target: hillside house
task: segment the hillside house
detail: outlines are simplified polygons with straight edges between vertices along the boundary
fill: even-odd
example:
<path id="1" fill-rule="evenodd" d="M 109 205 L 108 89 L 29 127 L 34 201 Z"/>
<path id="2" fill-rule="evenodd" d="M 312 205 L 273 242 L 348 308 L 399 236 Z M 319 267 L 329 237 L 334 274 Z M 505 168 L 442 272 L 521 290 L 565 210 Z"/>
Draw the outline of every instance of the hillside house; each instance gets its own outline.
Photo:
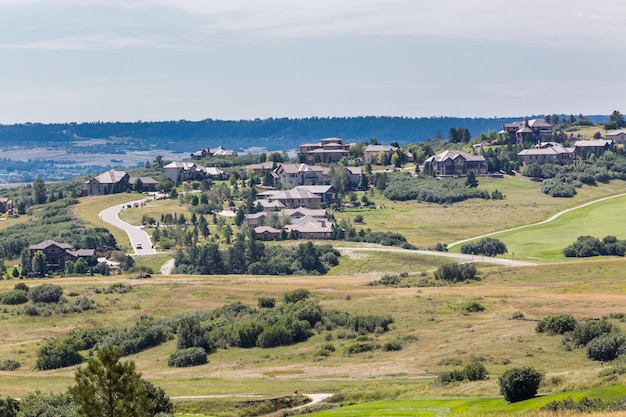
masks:
<path id="1" fill-rule="evenodd" d="M 603 154 L 609 150 L 614 150 L 614 144 L 613 140 L 580 140 L 575 142 L 574 147 L 574 152 L 578 158 L 586 159 L 592 154 L 599 156 Z"/>
<path id="2" fill-rule="evenodd" d="M 606 140 L 611 140 L 616 144 L 626 144 L 626 130 L 619 130 L 615 131 L 607 132 L 606 136 Z"/>
<path id="3" fill-rule="evenodd" d="M 550 163 L 562 165 L 569 163 L 571 163 L 574 156 L 574 148 L 568 148 L 554 142 L 541 142 L 536 146 L 529 149 L 524 149 L 517 154 L 521 161 L 523 166 L 526 166 L 535 163 L 541 164 Z"/>
<path id="4" fill-rule="evenodd" d="M 74 250 L 71 245 L 57 242 L 53 240 L 46 240 L 37 244 L 29 246 L 29 251 L 30 263 L 32 266 L 32 260 L 37 252 L 41 252 L 46 256 L 47 270 L 50 271 L 64 271 L 66 262 L 70 261 L 75 262 L 79 259 L 85 259 L 86 261 L 90 261 L 95 258 L 96 254 L 94 249 L 82 249 Z"/>
<path id="5" fill-rule="evenodd" d="M 86 181 L 84 191 L 83 189 L 83 194 L 88 196 L 92 195 L 111 194 L 125 192 L 131 187 L 130 178 L 126 171 L 114 170 L 110 170 Z"/>
<path id="6" fill-rule="evenodd" d="M 263 192 L 256 195 L 259 199 L 255 204 L 261 204 L 266 212 L 272 203 L 274 208 L 294 208 L 303 207 L 311 209 L 319 209 L 323 207 L 339 201 L 337 190 L 331 185 L 316 185 L 314 186 L 297 186 L 292 189 L 284 190 L 272 190 Z"/>
<path id="7" fill-rule="evenodd" d="M 344 157 L 350 156 L 350 148 L 349 144 L 343 144 L 342 139 L 336 138 L 326 138 L 317 143 L 303 144 L 299 148 L 300 153 L 304 156 L 307 163 L 313 165 L 317 162 L 320 163 L 325 163 L 338 162 Z"/>
<path id="8" fill-rule="evenodd" d="M 334 235 L 335 224 L 327 219 L 326 214 L 326 210 L 309 210 L 303 207 L 296 209 L 288 209 L 273 213 L 266 213 L 246 216 L 249 226 L 253 228 L 256 239 L 269 240 L 277 240 L 280 236 L 281 230 L 265 224 L 260 224 L 256 226 L 252 226 L 261 218 L 265 219 L 269 216 L 276 216 L 282 219 L 287 218 L 289 222 L 284 225 L 284 231 L 295 236 L 300 239 L 331 239 Z"/>
<path id="9" fill-rule="evenodd" d="M 150 177 L 129 177 L 129 183 L 131 188 L 135 189 L 135 185 L 137 182 L 137 180 L 140 180 L 142 185 L 142 192 L 157 192 L 157 187 L 158 181 Z"/>
<path id="10" fill-rule="evenodd" d="M 546 120 L 542 118 L 536 118 L 538 119 L 526 120 L 503 125 L 503 130 L 499 132 L 501 134 L 505 136 L 509 143 L 515 143 L 520 144 L 525 141 L 530 141 L 534 142 L 548 140 L 552 137 L 552 125 L 546 122 Z"/>
<path id="11" fill-rule="evenodd" d="M 385 145 L 370 145 L 365 148 L 364 153 L 364 160 L 369 163 L 370 163 L 374 160 L 380 164 L 385 162 L 380 160 L 380 156 L 383 155 L 387 158 L 390 158 L 391 156 L 398 148 L 393 146 Z"/>
<path id="12" fill-rule="evenodd" d="M 477 175 L 487 174 L 487 166 L 485 158 L 480 155 L 474 155 L 456 150 L 447 150 L 442 153 L 430 157 L 425 160 L 425 165 L 430 164 L 434 173 L 438 176 L 462 176 L 467 175 L 470 171 Z"/>
<path id="13" fill-rule="evenodd" d="M 229 156 L 237 156 L 237 152 L 233 150 L 228 150 L 223 148 L 220 145 L 217 149 L 213 150 L 210 148 L 203 149 L 192 153 L 190 155 L 191 160 L 200 160 L 210 156 L 226 157 Z"/>

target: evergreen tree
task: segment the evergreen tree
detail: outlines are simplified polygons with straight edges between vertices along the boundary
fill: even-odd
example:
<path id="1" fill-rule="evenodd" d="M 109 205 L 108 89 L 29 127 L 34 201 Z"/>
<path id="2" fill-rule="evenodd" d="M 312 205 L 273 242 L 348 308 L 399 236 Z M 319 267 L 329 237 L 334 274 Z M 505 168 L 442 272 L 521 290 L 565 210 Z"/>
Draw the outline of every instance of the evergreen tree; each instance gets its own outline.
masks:
<path id="1" fill-rule="evenodd" d="M 79 409 L 79 416 L 90 417 L 144 417 L 148 415 L 151 404 L 146 394 L 144 386 L 141 382 L 141 374 L 136 371 L 135 365 L 133 361 L 123 362 L 118 361 L 122 354 L 121 348 L 114 346 L 105 346 L 97 351 L 96 355 L 90 358 L 85 368 L 78 368 L 75 373 L 76 385 L 69 388 L 69 392 Z"/>
<path id="2" fill-rule="evenodd" d="M 40 278 L 46 275 L 47 269 L 47 265 L 46 258 L 45 254 L 41 251 L 37 251 L 33 257 L 32 265 L 32 269 Z"/>
<path id="3" fill-rule="evenodd" d="M 36 204 L 45 204 L 47 200 L 47 196 L 46 187 L 44 182 L 41 178 L 37 178 L 34 183 L 33 185 L 35 200 Z"/>

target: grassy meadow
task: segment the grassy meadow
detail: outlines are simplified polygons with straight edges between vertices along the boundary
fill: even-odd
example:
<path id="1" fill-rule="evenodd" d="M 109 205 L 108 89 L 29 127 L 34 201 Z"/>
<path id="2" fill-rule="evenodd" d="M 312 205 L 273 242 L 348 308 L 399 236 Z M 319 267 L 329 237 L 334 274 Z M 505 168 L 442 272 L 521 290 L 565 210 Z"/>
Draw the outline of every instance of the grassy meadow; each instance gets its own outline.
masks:
<path id="1" fill-rule="evenodd" d="M 560 338 L 534 332 L 536 321 L 550 314 L 568 313 L 583 319 L 626 313 L 626 282 L 622 279 L 626 260 L 617 259 L 519 268 L 487 267 L 480 270 L 481 280 L 472 284 L 417 288 L 372 287 L 367 284 L 378 276 L 356 274 L 309 277 L 237 276 L 155 276 L 151 279 L 133 280 L 123 276 L 72 278 L 56 278 L 53 283 L 62 286 L 67 299 L 83 295 L 97 302 L 98 309 L 62 315 L 28 316 L 21 313 L 22 306 L 3 306 L 1 317 L 4 337 L 0 342 L 0 359 L 18 360 L 22 366 L 14 371 L 0 371 L 0 394 L 20 397 L 33 390 L 62 391 L 72 382 L 74 367 L 50 371 L 33 370 L 37 349 L 46 340 L 61 336 L 75 328 L 130 326 L 144 314 L 164 319 L 180 312 L 211 309 L 238 301 L 255 306 L 259 297 L 275 297 L 279 302 L 286 291 L 306 287 L 324 309 L 344 310 L 354 314 L 390 315 L 395 319 L 389 332 L 371 337 L 378 344 L 391 340 L 401 340 L 402 350 L 394 352 L 375 351 L 345 356 L 341 348 L 352 342 L 341 330 L 322 330 L 304 343 L 269 349 L 221 349 L 209 355 L 209 364 L 190 368 L 169 368 L 166 359 L 175 349 L 175 340 L 129 357 L 146 378 L 165 389 L 169 396 L 191 396 L 259 394 L 265 398 L 290 394 L 294 391 L 338 393 L 344 404 L 386 399 L 407 399 L 419 397 L 498 397 L 497 376 L 512 366 L 533 366 L 547 375 L 540 392 L 544 394 L 602 386 L 626 381 L 623 375 L 609 380 L 599 376 L 599 372 L 615 364 L 602 365 L 586 358 L 583 349 L 567 349 Z M 459 368 L 473 360 L 482 361 L 490 375 L 489 380 L 443 386 L 434 383 L 438 372 Z M 133 290 L 124 294 L 106 294 L 102 291 L 118 281 L 132 286 Z M 331 343 L 338 349 L 328 357 L 320 358 L 315 355 L 322 343 Z M 462 305 L 475 300 L 485 307 L 485 312 L 463 313 Z M 0 291 L 11 289 L 16 281 L 0 281 Z M 28 280 L 31 287 L 51 280 Z M 364 256 L 379 256 L 365 252 Z"/>

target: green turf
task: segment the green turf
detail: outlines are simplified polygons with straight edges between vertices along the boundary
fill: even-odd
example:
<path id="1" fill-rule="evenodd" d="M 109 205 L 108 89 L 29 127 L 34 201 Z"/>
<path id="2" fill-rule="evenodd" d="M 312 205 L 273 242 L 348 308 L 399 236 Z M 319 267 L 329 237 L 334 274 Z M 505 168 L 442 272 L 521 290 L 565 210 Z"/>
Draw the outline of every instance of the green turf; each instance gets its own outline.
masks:
<path id="1" fill-rule="evenodd" d="M 621 196 L 577 209 L 564 214 L 551 222 L 507 232 L 498 233 L 490 236 L 501 240 L 506 244 L 510 255 L 514 255 L 516 259 L 524 259 L 554 261 L 561 261 L 566 260 L 563 254 L 563 249 L 575 241 L 578 236 L 585 235 L 590 235 L 600 238 L 610 235 L 614 235 L 621 239 L 626 238 L 626 196 Z M 461 245 L 457 245 L 454 250 L 459 251 Z"/>
<path id="2" fill-rule="evenodd" d="M 563 400 L 570 397 L 576 401 L 584 397 L 593 398 L 601 398 L 605 400 L 615 400 L 622 399 L 626 393 L 626 386 L 614 386 L 567 392 L 550 395 L 541 395 L 529 400 L 512 403 L 508 403 L 502 398 L 482 398 L 478 397 L 472 398 L 437 398 L 411 399 L 392 401 L 379 401 L 342 407 L 311 414 L 311 416 L 320 417 L 353 416 L 383 416 L 408 417 L 419 416 L 424 417 L 469 414 L 504 413 L 502 414 L 526 412 L 540 409 L 552 401 Z"/>

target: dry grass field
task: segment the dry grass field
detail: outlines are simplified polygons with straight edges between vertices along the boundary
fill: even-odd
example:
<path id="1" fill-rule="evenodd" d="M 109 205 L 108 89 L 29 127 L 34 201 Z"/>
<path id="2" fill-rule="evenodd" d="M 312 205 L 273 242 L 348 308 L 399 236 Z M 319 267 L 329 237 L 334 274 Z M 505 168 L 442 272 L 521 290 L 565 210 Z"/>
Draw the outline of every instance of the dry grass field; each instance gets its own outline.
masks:
<path id="1" fill-rule="evenodd" d="M 301 287 L 307 288 L 323 307 L 348 311 L 352 314 L 389 314 L 395 319 L 391 331 L 374 338 L 380 343 L 390 340 L 402 340 L 403 350 L 396 352 L 377 351 L 347 356 L 341 354 L 341 347 L 352 341 L 340 338 L 341 330 L 323 331 L 304 343 L 271 349 L 225 349 L 211 354 L 207 365 L 180 369 L 167 367 L 167 357 L 175 350 L 175 340 L 130 357 L 144 376 L 162 386 L 170 396 L 255 393 L 269 396 L 287 394 L 295 390 L 313 392 L 339 392 L 348 395 L 388 395 L 402 398 L 424 395 L 498 396 L 496 376 L 511 366 L 534 366 L 547 375 L 543 393 L 596 386 L 605 382 L 597 375 L 603 368 L 600 363 L 586 359 L 583 349 L 566 349 L 560 337 L 537 334 L 534 330 L 537 320 L 549 314 L 569 313 L 582 320 L 626 312 L 626 282 L 622 279 L 626 261 L 620 259 L 519 268 L 488 267 L 481 270 L 482 280 L 472 284 L 418 288 L 391 288 L 366 286 L 374 278 L 370 275 L 352 275 L 296 277 L 220 276 L 158 276 L 145 280 L 133 280 L 123 277 L 58 278 L 52 283 L 62 286 L 68 300 L 79 294 L 95 300 L 99 306 L 96 311 L 45 317 L 19 315 L 20 306 L 4 306 L 0 317 L 4 335 L 0 343 L 0 359 L 17 359 L 22 365 L 17 371 L 0 372 L 0 394 L 20 397 L 34 389 L 61 391 L 72 382 L 73 368 L 50 371 L 33 371 L 37 349 L 44 340 L 60 336 L 75 328 L 130 326 L 143 315 L 165 318 L 180 312 L 211 309 L 237 301 L 256 306 L 258 297 L 274 297 L 280 300 L 283 293 Z M 455 368 L 444 363 L 454 360 L 464 365 L 475 359 L 481 360 L 492 376 L 488 381 L 440 386 L 432 382 L 437 373 Z M 103 294 L 96 291 L 117 282 L 133 285 L 133 291 L 125 294 Z M 323 360 L 315 360 L 315 352 L 328 338 L 338 350 Z M 485 312 L 465 313 L 460 308 L 469 301 L 476 301 L 485 307 Z M 16 281 L 1 281 L 0 291 L 11 289 Z M 515 313 L 523 313 L 523 319 L 511 319 Z M 27 281 L 31 287 L 45 281 Z"/>

